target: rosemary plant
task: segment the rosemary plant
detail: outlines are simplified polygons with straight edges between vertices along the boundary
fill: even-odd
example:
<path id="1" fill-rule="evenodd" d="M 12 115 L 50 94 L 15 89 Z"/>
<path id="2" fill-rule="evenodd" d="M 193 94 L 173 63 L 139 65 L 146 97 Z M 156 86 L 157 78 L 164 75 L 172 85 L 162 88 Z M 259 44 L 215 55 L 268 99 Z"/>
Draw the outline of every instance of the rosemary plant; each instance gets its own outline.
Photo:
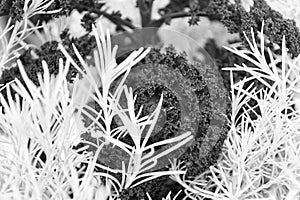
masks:
<path id="1" fill-rule="evenodd" d="M 207 199 L 220 200 L 279 199 L 292 200 L 300 198 L 300 174 L 299 100 L 300 92 L 299 19 L 292 20 L 283 18 L 299 16 L 299 6 L 295 0 L 284 3 L 267 0 L 248 1 L 212 0 L 169 0 L 160 8 L 154 0 L 135 0 L 140 20 L 127 18 L 118 11 L 111 11 L 106 1 L 82 0 L 2 0 L 0 7 L 0 199 L 28 199 L 129 200 L 133 199 L 194 200 Z M 144 48 L 143 37 L 136 37 L 145 30 L 155 30 L 146 34 L 156 42 L 162 26 L 171 25 L 179 18 L 186 18 L 190 25 L 199 25 L 203 17 L 212 22 L 220 22 L 231 33 L 238 33 L 237 41 L 230 42 L 222 49 L 212 40 L 206 43 L 206 49 L 216 61 L 224 80 L 218 79 L 215 73 L 207 73 L 213 66 L 209 65 L 189 63 L 184 54 L 173 48 Z M 100 21 L 108 20 L 114 32 L 122 32 L 121 42 L 125 42 L 128 35 L 142 43 L 141 48 L 129 48 L 130 52 L 121 59 L 108 30 L 104 31 Z M 227 103 L 226 94 L 219 85 L 224 82 L 230 94 L 230 109 L 216 109 Z M 292 5 L 287 13 L 277 11 L 279 5 Z M 193 57 L 198 57 L 198 49 L 193 49 Z M 160 125 L 168 120 L 168 127 Z"/>
<path id="2" fill-rule="evenodd" d="M 157 121 L 162 102 L 162 96 L 156 109 L 150 116 L 139 117 L 134 110 L 135 98 L 132 89 L 122 85 L 132 66 L 141 60 L 149 51 L 141 49 L 134 52 L 118 65 L 115 60 L 116 48 L 111 49 L 111 43 L 109 33 L 105 36 L 100 26 L 100 36 L 95 27 L 93 30 L 98 47 L 94 52 L 95 66 L 97 74 L 89 68 L 88 64 L 82 58 L 74 45 L 74 50 L 84 70 L 82 70 L 62 45 L 58 46 L 66 58 L 66 63 L 61 59 L 59 63 L 60 70 L 57 76 L 50 75 L 46 61 L 42 63 L 44 73 L 38 75 L 39 86 L 34 85 L 27 75 L 21 62 L 18 59 L 18 66 L 26 85 L 24 85 L 17 79 L 12 83 L 5 85 L 8 97 L 8 101 L 1 95 L 2 112 L 1 119 L 1 128 L 3 132 L 3 139 L 6 144 L 10 144 L 10 151 L 3 149 L 2 156 L 3 162 L 1 174 L 5 181 L 2 186 L 2 196 L 7 198 L 17 195 L 21 198 L 61 199 L 71 195 L 77 198 L 84 196 L 90 180 L 95 176 L 107 177 L 103 187 L 110 183 L 114 186 L 108 194 L 112 197 L 122 190 L 161 176 L 181 174 L 185 171 L 146 172 L 157 164 L 157 159 L 175 150 L 192 139 L 191 133 L 189 132 L 173 138 L 147 145 L 147 141 Z M 122 169 L 112 169 L 95 162 L 103 146 L 112 144 L 125 151 L 130 157 L 129 164 L 122 163 Z M 80 137 L 83 132 L 89 132 L 98 142 L 88 144 L 96 146 L 97 151 L 92 155 L 88 153 L 80 153 L 83 149 L 72 150 L 74 146 L 80 142 L 84 143 Z M 66 79 L 66 75 L 72 63 L 85 79 L 89 81 L 87 85 L 80 85 L 79 75 L 74 80 L 72 89 L 70 92 Z M 154 147 L 176 142 L 177 144 L 154 157 Z M 94 171 L 95 166 L 114 173 L 122 173 L 122 180 L 119 181 L 111 175 Z M 118 86 L 114 93 L 109 92 L 110 84 L 124 72 L 123 80 Z M 111 130 L 110 125 L 114 116 L 118 116 L 124 125 Z M 100 114 L 86 103 L 91 99 L 95 100 L 102 109 Z M 128 134 L 134 142 L 134 146 L 130 146 L 117 138 Z M 128 101 L 126 107 L 120 106 L 119 99 L 123 93 Z M 88 116 L 92 123 L 85 127 L 81 119 L 83 115 Z M 76 169 L 81 163 L 87 163 L 88 167 L 80 178 L 82 168 Z M 82 99 L 76 102 L 73 101 L 80 91 L 86 91 Z M 17 92 L 14 102 L 11 96 L 11 87 Z M 149 126 L 145 139 L 140 138 L 144 129 Z M 44 152 L 46 159 L 42 160 L 40 156 Z M 81 193 L 75 187 L 83 187 Z M 71 181 L 77 175 L 77 182 Z M 89 112 L 96 114 L 95 118 Z M 12 184 L 19 181 L 19 185 Z M 99 118 L 104 124 L 99 123 Z M 20 170 L 18 166 L 23 166 Z M 96 194 L 89 198 L 94 198 Z"/>

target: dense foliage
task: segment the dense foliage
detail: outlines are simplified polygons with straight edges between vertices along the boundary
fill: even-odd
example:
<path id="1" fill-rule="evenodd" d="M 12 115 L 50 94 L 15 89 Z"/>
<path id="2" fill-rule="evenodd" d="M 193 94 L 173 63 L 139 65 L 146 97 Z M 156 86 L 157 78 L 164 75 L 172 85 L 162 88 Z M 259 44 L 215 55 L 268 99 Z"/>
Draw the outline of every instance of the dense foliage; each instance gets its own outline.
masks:
<path id="1" fill-rule="evenodd" d="M 39 83 L 37 74 L 42 72 L 41 64 L 44 59 L 48 64 L 50 73 L 56 75 L 57 75 L 58 71 L 58 65 L 59 59 L 63 57 L 63 56 L 60 50 L 58 50 L 58 42 L 56 41 L 45 42 L 39 49 L 33 48 L 26 49 L 23 54 L 19 58 L 24 65 L 24 68 L 29 77 L 35 85 L 39 86 Z M 74 38 L 69 35 L 66 31 L 61 34 L 65 48 L 69 49 L 71 55 L 75 56 L 75 52 L 72 49 L 72 43 L 76 46 L 83 57 L 85 57 L 91 53 L 91 51 L 96 45 L 94 38 L 88 35 L 85 35 L 79 38 Z M 4 84 L 14 80 L 17 77 L 23 84 L 24 82 L 18 67 L 13 67 L 3 71 L 2 76 L 0 80 L 0 84 Z M 67 79 L 71 84 L 72 78 L 76 77 L 77 71 L 72 65 L 67 75 Z M 6 91 L 2 90 L 2 95 L 6 98 Z"/>
<path id="2" fill-rule="evenodd" d="M 157 99 L 162 92 L 165 96 L 162 106 L 162 111 L 165 115 L 157 124 L 152 137 L 148 140 L 150 144 L 159 141 L 171 138 L 188 130 L 192 130 L 194 134 L 194 141 L 188 146 L 186 151 L 180 149 L 167 155 L 165 159 L 157 163 L 156 169 L 163 168 L 167 169 L 168 159 L 176 158 L 182 160 L 187 167 L 186 177 L 191 180 L 196 176 L 202 173 L 217 161 L 221 152 L 223 143 L 226 137 L 227 130 L 226 121 L 219 118 L 220 122 L 212 127 L 214 135 L 207 138 L 207 130 L 210 125 L 210 121 L 213 116 L 210 96 L 219 95 L 223 98 L 227 98 L 226 92 L 219 88 L 215 91 L 209 91 L 205 80 L 198 68 L 202 68 L 211 67 L 198 63 L 197 66 L 190 64 L 184 54 L 178 54 L 173 47 L 169 47 L 164 54 L 160 49 L 154 49 L 136 66 L 132 70 L 125 83 L 133 88 L 134 92 L 137 96 L 136 113 L 142 104 L 144 108 L 141 116 L 150 114 L 157 103 Z M 167 176 L 165 176 L 139 185 L 133 188 L 122 191 L 121 199 L 142 199 L 146 197 L 147 191 L 155 200 L 167 195 L 171 189 L 173 196 L 178 193 L 183 188 Z M 117 157 L 115 152 L 103 150 L 99 157 L 99 162 L 103 164 L 111 163 L 114 166 L 121 161 L 126 160 L 126 157 Z M 84 136 L 87 141 L 95 142 L 95 140 L 86 134 Z M 124 141 L 133 146 L 133 142 L 125 137 Z M 157 152 L 162 151 L 169 146 L 163 146 L 162 149 L 156 149 Z M 179 92 L 174 93 L 174 88 L 177 88 Z M 193 101 L 198 102 L 198 105 L 192 104 Z M 165 68 L 173 69 L 168 71 Z M 186 117 L 190 120 L 185 121 Z M 80 144 L 77 148 L 82 147 Z M 92 148 L 89 150 L 96 150 Z"/>
<path id="3" fill-rule="evenodd" d="M 151 19 L 151 14 L 146 15 L 148 9 L 150 11 L 154 0 L 138 0 L 137 5 L 140 9 L 143 27 L 159 27 L 164 23 L 170 24 L 171 19 L 190 16 L 189 25 L 197 25 L 203 16 L 207 17 L 211 20 L 217 20 L 221 22 L 227 27 L 229 32 L 234 33 L 239 33 L 244 41 L 243 32 L 250 37 L 250 28 L 253 28 L 255 32 L 261 30 L 263 20 L 265 24 L 263 31 L 271 42 L 270 45 L 275 44 L 281 45 L 281 40 L 284 34 L 286 38 L 286 44 L 292 57 L 296 57 L 300 52 L 300 34 L 294 20 L 283 18 L 282 14 L 274 10 L 263 0 L 254 1 L 254 5 L 250 7 L 250 11 L 246 11 L 239 0 L 232 3 L 228 0 L 185 0 L 181 1 L 177 0 L 171 0 L 169 4 L 164 8 L 160 9 L 161 18 L 157 20 Z M 112 23 L 116 24 L 118 30 L 125 30 L 123 27 L 135 28 L 130 19 L 123 19 L 121 13 L 117 11 L 109 13 L 101 8 L 106 4 L 92 0 L 87 1 L 77 0 L 72 1 L 68 0 L 55 0 L 48 9 L 50 10 L 57 9 L 61 9 L 59 13 L 39 16 L 39 21 L 47 20 L 62 15 L 68 15 L 74 8 L 80 12 L 87 11 L 82 20 L 84 27 L 90 31 L 91 27 L 95 20 L 101 16 L 109 19 Z M 15 20 L 20 20 L 22 17 L 24 4 L 25 0 L 7 0 L 0 3 L 0 15 L 8 14 L 8 9 L 10 6 L 9 15 Z"/>
<path id="4" fill-rule="evenodd" d="M 189 17 L 189 25 L 197 25 L 203 16 L 213 21 L 219 21 L 225 25 L 230 33 L 239 33 L 244 48 L 250 48 L 244 36 L 251 37 L 250 28 L 254 29 L 255 40 L 260 41 L 256 31 L 262 30 L 267 37 L 266 47 L 270 48 L 275 55 L 281 53 L 276 46 L 282 46 L 282 37 L 285 36 L 288 53 L 294 58 L 300 54 L 300 32 L 293 20 L 285 19 L 279 12 L 275 11 L 263 0 L 254 1 L 253 5 L 247 12 L 239 0 L 232 3 L 228 0 L 171 0 L 169 4 L 159 11 L 161 18 L 152 20 L 150 12 L 154 0 L 138 0 L 136 6 L 139 7 L 142 20 L 142 27 L 159 27 L 165 24 L 170 24 L 174 18 Z M 196 66 L 189 64 L 184 54 L 179 54 L 172 48 L 168 48 L 165 53 L 161 53 L 159 49 L 153 49 L 137 66 L 161 67 L 166 66 L 182 75 L 182 82 L 188 79 L 190 88 L 195 94 L 192 98 L 196 98 L 199 102 L 193 116 L 193 122 L 198 123 L 194 136 L 195 140 L 185 153 L 180 152 L 172 156 L 179 156 L 186 163 L 187 177 L 191 179 L 205 171 L 210 166 L 216 163 L 219 157 L 226 134 L 227 128 L 225 124 L 221 127 L 221 134 L 216 134 L 213 138 L 215 145 L 205 149 L 203 143 L 211 142 L 204 139 L 210 121 L 212 106 L 210 100 L 210 96 L 223 91 L 208 91 L 204 78 L 196 68 L 210 67 L 200 64 Z M 154 80 L 146 82 L 142 81 L 152 77 L 141 77 L 138 82 L 133 74 L 131 78 L 136 85 L 131 85 L 137 95 L 137 107 L 145 105 L 144 115 L 151 113 L 153 105 L 158 102 L 156 96 L 163 92 L 166 96 L 162 107 L 165 111 L 165 123 L 159 128 L 159 132 L 149 142 L 155 142 L 161 139 L 168 139 L 175 135 L 183 127 L 182 117 L 184 113 L 180 110 L 179 97 L 170 90 L 161 77 L 161 82 Z M 125 31 L 125 28 L 136 29 L 129 18 L 122 18 L 122 13 L 116 11 L 109 13 L 101 8 L 106 4 L 95 0 L 55 0 L 47 10 L 61 9 L 58 13 L 34 16 L 32 21 L 37 23 L 46 22 L 62 15 L 69 15 L 72 10 L 77 9 L 80 13 L 86 12 L 82 19 L 82 25 L 89 33 L 96 19 L 102 16 L 108 19 L 117 26 L 117 31 Z M 37 85 L 39 84 L 37 73 L 42 72 L 41 63 L 44 59 L 48 64 L 50 74 L 58 74 L 58 60 L 64 56 L 58 48 L 58 41 L 49 41 L 37 49 L 30 48 L 24 51 L 19 57 L 29 78 Z M 142 184 L 136 187 L 122 191 L 121 199 L 145 199 L 147 191 L 155 200 L 165 196 L 171 190 L 174 195 L 183 187 L 166 176 Z M 209 40 L 205 48 L 215 60 L 223 77 L 226 88 L 230 90 L 229 72 L 224 72 L 220 68 L 245 63 L 249 67 L 254 67 L 253 64 L 217 46 L 214 40 Z M 86 58 L 96 46 L 95 39 L 87 34 L 79 38 L 72 38 L 66 29 L 61 35 L 62 43 L 72 56 L 76 58 L 72 43 L 77 47 L 82 57 Z M 23 9 L 25 0 L 5 0 L 0 2 L 0 16 L 9 15 L 13 22 L 20 21 L 24 13 Z M 4 71 L 0 80 L 0 84 L 5 84 L 17 78 L 23 82 L 19 68 L 13 67 Z M 67 78 L 70 84 L 78 72 L 72 66 L 68 73 Z M 246 72 L 234 73 L 234 80 L 237 81 L 249 76 Z M 263 86 L 259 81 L 255 81 L 258 90 Z M 254 106 L 258 103 L 253 100 L 248 104 Z M 6 90 L 0 92 L 6 97 Z M 132 140 L 126 142 L 132 145 Z M 265 60 L 270 61 L 267 55 Z M 188 109 L 193 110 L 195 105 Z M 249 86 L 245 83 L 244 87 Z"/>
<path id="5" fill-rule="evenodd" d="M 300 36 L 299 29 L 296 25 L 295 21 L 290 19 L 284 19 L 281 13 L 274 10 L 263 0 L 253 1 L 253 5 L 248 12 L 242 5 L 241 1 L 237 0 L 233 4 L 228 0 L 186 0 L 182 1 L 178 0 L 172 0 L 166 8 L 164 8 L 160 11 L 165 15 L 170 15 L 174 13 L 179 13 L 183 14 L 185 9 L 189 9 L 190 21 L 190 25 L 196 25 L 201 20 L 200 16 L 206 15 L 210 20 L 216 20 L 222 22 L 227 28 L 230 33 L 239 33 L 245 44 L 247 44 L 243 33 L 244 31 L 249 38 L 250 34 L 250 29 L 253 28 L 256 36 L 256 31 L 260 31 L 262 27 L 263 20 L 265 24 L 263 28 L 264 33 L 273 45 L 276 44 L 281 46 L 281 41 L 284 34 L 286 38 L 286 44 L 292 57 L 295 57 L 300 54 Z"/>

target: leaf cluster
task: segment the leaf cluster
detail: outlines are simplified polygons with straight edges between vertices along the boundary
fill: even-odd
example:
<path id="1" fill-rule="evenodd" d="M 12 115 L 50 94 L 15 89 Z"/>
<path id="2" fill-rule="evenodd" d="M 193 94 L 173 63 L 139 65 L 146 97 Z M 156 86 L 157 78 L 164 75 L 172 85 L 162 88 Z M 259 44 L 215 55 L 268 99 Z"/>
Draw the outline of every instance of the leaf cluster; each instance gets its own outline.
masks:
<path id="1" fill-rule="evenodd" d="M 172 0 L 166 7 L 161 9 L 160 12 L 163 17 L 168 15 L 172 16 L 175 14 L 187 17 L 188 16 L 190 17 L 189 22 L 190 25 L 197 25 L 201 16 L 207 17 L 211 20 L 221 21 L 227 28 L 230 33 L 239 33 L 245 45 L 248 46 L 243 33 L 244 31 L 249 38 L 251 26 L 254 30 L 257 38 L 256 31 L 260 31 L 262 27 L 262 21 L 265 21 L 264 33 L 270 41 L 271 43 L 269 47 L 272 49 L 272 45 L 276 44 L 280 46 L 283 35 L 285 35 L 287 48 L 292 57 L 295 57 L 300 54 L 300 34 L 299 29 L 296 25 L 295 21 L 290 19 L 284 19 L 282 15 L 277 11 L 273 10 L 266 2 L 265 0 L 261 0 L 253 1 L 253 5 L 248 12 L 242 5 L 241 1 L 237 0 L 233 3 L 228 0 L 186 0 L 182 1 L 176 0 Z M 185 10 L 188 10 L 186 14 Z"/>
<path id="2" fill-rule="evenodd" d="M 296 25 L 295 21 L 290 19 L 284 19 L 282 15 L 278 12 L 274 10 L 267 4 L 265 0 L 261 0 L 253 1 L 254 5 L 250 7 L 250 11 L 246 11 L 244 7 L 242 6 L 240 1 L 236 1 L 236 3 L 232 3 L 228 0 L 211 0 L 209 4 L 205 9 L 205 11 L 208 15 L 208 18 L 212 20 L 217 20 L 223 23 L 228 29 L 229 33 L 239 33 L 245 44 L 247 47 L 247 43 L 243 33 L 245 32 L 248 37 L 251 37 L 250 29 L 253 28 L 255 33 L 256 39 L 258 39 L 256 33 L 256 32 L 261 30 L 263 20 L 265 23 L 264 30 L 264 33 L 270 41 L 272 43 L 281 46 L 282 37 L 285 35 L 286 39 L 286 43 L 288 50 L 292 57 L 295 57 L 300 54 L 300 34 L 299 29 Z"/>
<path id="3" fill-rule="evenodd" d="M 222 149 L 222 144 L 226 137 L 227 129 L 223 123 L 220 128 L 221 132 L 215 132 L 216 144 L 212 147 L 205 149 L 205 143 L 209 143 L 210 141 L 204 139 L 212 117 L 210 97 L 214 92 L 208 91 L 206 79 L 197 68 L 198 67 L 206 68 L 204 65 L 191 64 L 187 59 L 185 53 L 177 53 L 173 47 L 167 47 L 164 53 L 159 49 L 152 49 L 149 53 L 135 68 L 139 68 L 139 65 L 153 65 L 159 68 L 162 66 L 167 66 L 171 69 L 181 74 L 183 78 L 189 80 L 189 86 L 194 93 L 189 96 L 190 99 L 195 98 L 197 99 L 199 104 L 196 106 L 201 110 L 197 111 L 191 107 L 189 110 L 193 110 L 195 113 L 195 119 L 197 119 L 197 129 L 194 134 L 195 140 L 191 146 L 179 157 L 175 157 L 185 162 L 187 172 L 186 176 L 191 178 L 199 175 L 216 162 Z M 122 199 L 141 199 L 145 196 L 147 191 L 154 199 L 159 199 L 166 195 L 166 192 L 171 190 L 173 195 L 177 193 L 182 188 L 176 185 L 176 183 L 169 178 L 163 177 L 144 183 L 128 190 L 125 190 L 122 194 Z M 141 85 L 137 79 L 135 79 L 135 83 L 137 88 L 142 88 L 144 92 L 148 90 L 150 94 L 153 89 L 154 83 L 159 83 L 160 81 L 157 77 L 157 75 L 153 75 L 153 84 L 146 84 L 148 79 L 149 78 L 140 78 L 145 81 Z M 173 117 L 178 118 L 178 114 L 181 119 L 177 129 L 171 131 L 178 131 L 182 128 L 183 122 L 181 121 L 184 117 L 184 112 L 182 109 L 181 112 L 173 116 L 168 114 L 167 118 L 170 122 Z M 160 133 L 167 134 L 168 123 L 162 129 L 155 137 L 159 138 Z M 179 112 L 181 108 L 174 102 L 171 107 L 178 107 Z M 138 89 L 136 91 L 139 99 L 141 94 Z M 183 80 L 176 78 L 177 82 L 185 82 Z M 178 100 L 183 98 L 178 94 Z M 159 184 L 159 189 L 154 186 Z M 168 95 L 165 89 L 164 94 Z M 173 185 L 174 189 L 171 189 L 171 185 Z M 171 85 L 166 86 L 171 88 Z"/>
<path id="4" fill-rule="evenodd" d="M 21 21 L 24 17 L 24 9 L 28 9 L 31 4 L 37 4 L 41 3 L 34 0 L 5 0 L 0 2 L 0 16 L 7 15 L 12 18 L 12 22 Z M 47 0 L 48 1 L 43 1 L 42 4 L 46 5 L 44 4 L 52 3 L 43 11 L 48 12 L 47 15 L 41 14 L 35 16 L 30 20 L 34 21 L 38 21 L 41 22 L 46 21 L 46 22 L 54 18 L 64 15 L 68 15 L 70 12 L 72 8 L 70 3 L 73 1 L 69 0 L 55 0 L 51 1 Z M 53 10 L 61 10 L 58 12 L 52 13 Z"/>
<path id="5" fill-rule="evenodd" d="M 27 73 L 29 78 L 38 87 L 39 83 L 37 74 L 43 71 L 40 66 L 43 60 L 47 62 L 50 73 L 54 75 L 58 74 L 59 59 L 64 56 L 58 48 L 58 41 L 50 41 L 41 45 L 39 49 L 34 48 L 30 48 L 22 53 L 19 58 L 22 63 L 24 67 L 25 72 Z M 83 57 L 85 57 L 90 54 L 92 49 L 96 46 L 95 38 L 93 36 L 85 35 L 79 38 L 75 38 L 71 37 L 67 30 L 61 34 L 63 44 L 65 48 L 70 50 L 70 55 L 75 56 L 75 52 L 73 51 L 72 44 L 78 45 L 78 50 Z M 24 81 L 18 67 L 12 67 L 8 69 L 3 71 L 2 76 L 0 80 L 0 84 L 5 84 L 12 81 L 16 78 L 20 80 L 24 85 Z M 71 83 L 73 78 L 75 77 L 78 72 L 72 65 L 69 70 L 66 79 Z M 6 98 L 6 91 L 1 91 L 3 96 Z"/>
<path id="6" fill-rule="evenodd" d="M 250 50 L 241 50 L 237 48 L 225 48 L 228 50 L 252 63 L 253 64 L 249 66 L 244 63 L 225 68 L 230 71 L 232 108 L 228 137 L 224 144 L 225 149 L 222 154 L 222 159 L 217 165 L 213 166 L 203 174 L 192 181 L 187 181 L 184 176 L 176 176 L 175 179 L 185 187 L 185 191 L 190 198 L 201 199 L 203 198 L 228 200 L 233 199 L 295 199 L 299 198 L 299 174 L 296 172 L 300 169 L 299 162 L 299 109 L 294 109 L 293 105 L 299 101 L 299 78 L 294 75 L 299 73 L 299 56 L 292 60 L 287 53 L 284 36 L 282 40 L 281 55 L 279 59 L 273 56 L 269 47 L 266 55 L 263 50 L 265 45 L 263 41 L 258 45 L 255 39 L 255 34 L 252 28 L 251 33 L 251 39 L 246 36 Z M 239 82 L 233 83 L 233 71 L 241 71 L 252 74 Z M 258 104 L 257 106 L 261 114 L 256 113 L 256 121 L 248 113 L 254 110 L 249 104 L 250 99 L 255 99 Z M 257 89 L 252 81 L 257 80 L 268 89 L 263 88 Z M 259 32 L 260 39 L 264 39 L 263 32 Z M 267 54 L 271 62 L 267 63 L 266 58 Z M 250 82 L 249 86 L 245 88 L 244 85 Z M 267 80 L 272 81 L 271 85 Z M 278 62 L 282 64 L 278 67 Z"/>

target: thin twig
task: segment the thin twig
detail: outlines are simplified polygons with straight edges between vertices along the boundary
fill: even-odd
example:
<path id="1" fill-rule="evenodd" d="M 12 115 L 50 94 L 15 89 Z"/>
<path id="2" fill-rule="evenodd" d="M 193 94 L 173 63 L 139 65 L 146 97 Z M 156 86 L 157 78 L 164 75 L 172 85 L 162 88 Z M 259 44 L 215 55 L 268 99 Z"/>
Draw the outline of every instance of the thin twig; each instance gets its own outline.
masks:
<path id="1" fill-rule="evenodd" d="M 186 17 L 191 17 L 191 14 L 187 12 L 176 12 L 168 14 L 162 16 L 160 19 L 156 20 L 152 20 L 151 25 L 156 27 L 160 27 L 162 24 L 171 19 L 181 18 Z M 205 12 L 198 12 L 197 11 L 196 16 L 201 16 L 206 17 L 209 15 Z"/>
<path id="2" fill-rule="evenodd" d="M 120 17 L 118 17 L 115 15 L 107 13 L 107 12 L 96 9 L 90 9 L 90 13 L 91 12 L 98 14 L 98 15 L 102 15 L 108 19 L 115 24 L 121 27 L 122 29 L 122 26 L 125 26 L 131 29 L 135 29 L 136 27 L 130 22 L 125 20 Z"/>

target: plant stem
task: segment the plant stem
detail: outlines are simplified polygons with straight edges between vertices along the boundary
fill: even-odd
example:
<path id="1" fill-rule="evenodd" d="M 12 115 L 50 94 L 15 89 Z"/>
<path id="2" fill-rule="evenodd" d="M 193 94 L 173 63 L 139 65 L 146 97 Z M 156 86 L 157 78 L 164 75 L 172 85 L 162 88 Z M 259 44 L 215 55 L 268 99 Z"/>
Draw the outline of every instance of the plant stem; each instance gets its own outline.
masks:
<path id="1" fill-rule="evenodd" d="M 164 23 L 170 21 L 172 19 L 187 17 L 190 17 L 191 15 L 190 13 L 186 12 L 176 12 L 168 14 L 162 16 L 160 19 L 156 20 L 152 20 L 152 22 L 150 24 L 155 27 L 159 27 Z M 198 12 L 197 11 L 196 16 L 201 16 L 206 17 L 209 15 L 205 12 Z"/>
<path id="2" fill-rule="evenodd" d="M 138 0 L 138 5 L 140 12 L 142 27 L 148 27 L 150 25 L 151 21 L 152 8 L 153 4 L 153 0 Z"/>
<path id="3" fill-rule="evenodd" d="M 105 11 L 106 10 L 101 10 L 97 7 L 93 8 L 88 8 L 84 5 L 79 5 L 75 8 L 81 10 L 86 10 L 92 13 L 94 13 L 98 15 L 99 16 L 103 15 L 104 17 L 108 19 L 113 23 L 120 27 L 121 30 L 124 31 L 126 30 L 122 27 L 125 26 L 131 29 L 135 29 L 136 27 L 129 21 L 125 20 L 118 16 L 114 14 L 110 14 Z"/>

